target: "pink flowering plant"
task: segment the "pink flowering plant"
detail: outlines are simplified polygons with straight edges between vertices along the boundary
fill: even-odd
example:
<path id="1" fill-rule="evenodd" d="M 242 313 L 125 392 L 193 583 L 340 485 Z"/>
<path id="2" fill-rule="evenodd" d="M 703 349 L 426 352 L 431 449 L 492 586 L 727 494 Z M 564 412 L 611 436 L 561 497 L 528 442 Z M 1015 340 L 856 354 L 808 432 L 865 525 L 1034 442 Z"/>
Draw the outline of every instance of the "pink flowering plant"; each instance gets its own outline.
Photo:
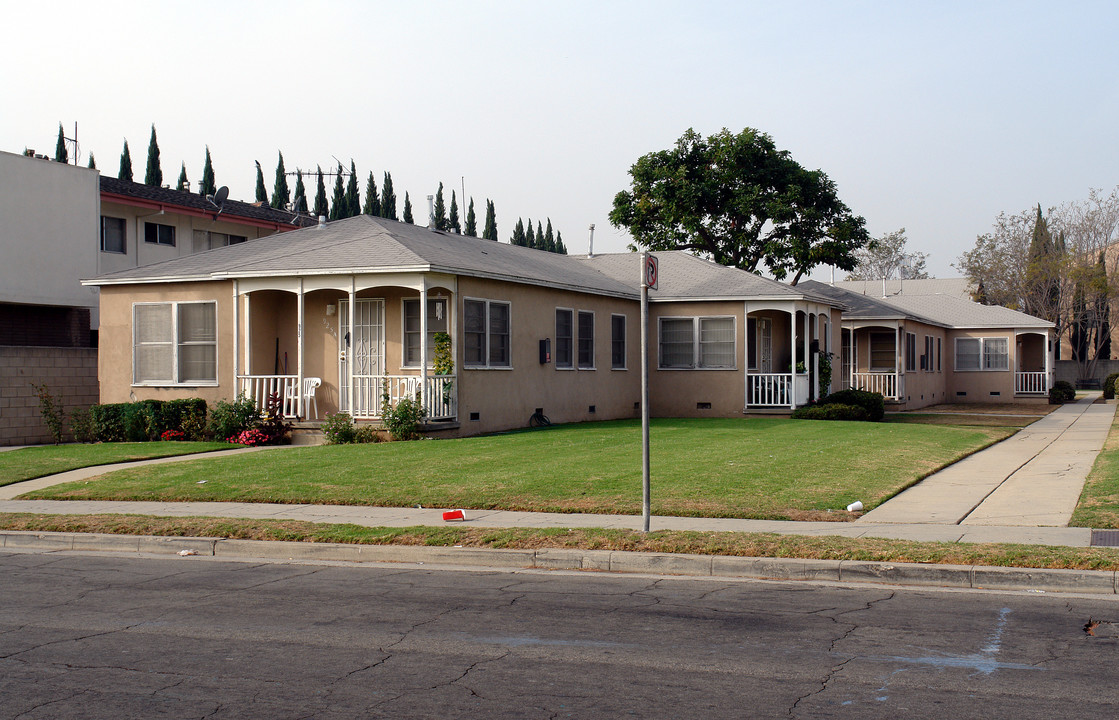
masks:
<path id="1" fill-rule="evenodd" d="M 271 437 L 261 430 L 256 428 L 252 428 L 241 432 L 227 439 L 228 443 L 239 444 L 249 446 L 257 446 L 269 444 Z"/>
<path id="2" fill-rule="evenodd" d="M 187 438 L 182 431 L 174 429 L 167 429 L 161 435 L 161 441 L 183 441 Z"/>

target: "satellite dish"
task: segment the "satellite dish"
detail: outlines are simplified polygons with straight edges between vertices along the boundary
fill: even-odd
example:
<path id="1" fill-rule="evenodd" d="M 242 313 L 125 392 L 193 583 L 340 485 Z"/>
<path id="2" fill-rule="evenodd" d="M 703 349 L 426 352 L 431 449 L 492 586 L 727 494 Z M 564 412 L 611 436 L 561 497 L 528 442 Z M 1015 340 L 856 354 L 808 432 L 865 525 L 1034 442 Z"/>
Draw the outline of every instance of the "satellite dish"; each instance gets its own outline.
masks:
<path id="1" fill-rule="evenodd" d="M 228 198 L 229 190 L 227 186 L 223 186 L 218 189 L 214 195 L 207 195 L 206 199 L 217 208 L 219 215 L 222 211 L 225 200 Z"/>

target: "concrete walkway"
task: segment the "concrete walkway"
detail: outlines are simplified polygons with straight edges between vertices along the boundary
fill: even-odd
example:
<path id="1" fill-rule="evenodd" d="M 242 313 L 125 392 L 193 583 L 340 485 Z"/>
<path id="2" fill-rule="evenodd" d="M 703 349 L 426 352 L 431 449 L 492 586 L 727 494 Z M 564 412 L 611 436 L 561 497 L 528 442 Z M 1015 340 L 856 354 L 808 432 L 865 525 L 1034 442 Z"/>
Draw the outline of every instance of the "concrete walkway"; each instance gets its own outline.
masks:
<path id="1" fill-rule="evenodd" d="M 1075 403 L 1066 404 L 1004 441 L 971 456 L 929 477 L 860 518 L 855 525 L 894 524 L 930 524 L 944 526 L 992 526 L 1065 527 L 1070 520 L 1089 472 L 1108 435 L 1116 410 L 1115 403 L 1094 404 L 1100 393 L 1092 393 Z"/>

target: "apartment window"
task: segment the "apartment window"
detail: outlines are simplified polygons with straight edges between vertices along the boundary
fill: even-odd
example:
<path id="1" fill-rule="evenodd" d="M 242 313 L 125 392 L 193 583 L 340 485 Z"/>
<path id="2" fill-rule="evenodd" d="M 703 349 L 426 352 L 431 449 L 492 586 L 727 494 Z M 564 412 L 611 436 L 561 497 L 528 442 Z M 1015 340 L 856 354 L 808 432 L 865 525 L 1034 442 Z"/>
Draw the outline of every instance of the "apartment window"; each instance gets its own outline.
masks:
<path id="1" fill-rule="evenodd" d="M 556 309 L 555 332 L 556 339 L 555 350 L 555 367 L 569 369 L 573 367 L 573 310 L 567 309 Z"/>
<path id="2" fill-rule="evenodd" d="M 175 226 L 150 222 L 145 222 L 145 241 L 149 243 L 170 246 L 175 246 Z"/>
<path id="3" fill-rule="evenodd" d="M 420 300 L 416 299 L 404 299 L 403 304 L 404 351 L 403 365 L 407 367 L 418 367 L 420 363 L 420 337 L 421 333 Z M 447 332 L 448 322 L 448 307 L 446 298 L 429 298 L 427 302 L 427 363 L 430 368 L 433 362 L 435 347 L 434 337 L 436 333 Z"/>
<path id="4" fill-rule="evenodd" d="M 938 337 L 936 340 L 936 369 L 938 373 L 942 371 L 942 339 Z"/>
<path id="5" fill-rule="evenodd" d="M 905 333 L 905 370 L 908 372 L 913 372 L 917 370 L 916 351 L 916 335 L 913 333 Z"/>
<path id="6" fill-rule="evenodd" d="M 579 311 L 578 316 L 578 368 L 583 369 L 595 369 L 594 356 L 594 313 L 589 311 Z"/>
<path id="7" fill-rule="evenodd" d="M 925 335 L 924 338 L 924 355 L 922 356 L 921 369 L 927 372 L 934 372 L 933 357 L 933 337 Z"/>
<path id="8" fill-rule="evenodd" d="M 511 367 L 511 348 L 510 303 L 488 300 L 464 300 L 463 306 L 464 336 L 464 365 L 473 368 L 504 368 Z"/>
<path id="9" fill-rule="evenodd" d="M 173 302 L 169 303 L 142 303 L 134 305 L 133 384 L 165 385 L 170 384 L 212 384 L 217 382 L 217 353 L 216 302 Z"/>
<path id="10" fill-rule="evenodd" d="M 103 216 L 101 218 L 101 232 L 100 239 L 102 252 L 120 253 L 122 254 L 126 253 L 126 228 L 125 219 Z"/>
<path id="11" fill-rule="evenodd" d="M 1004 371 L 1009 369 L 1008 338 L 956 338 L 956 357 L 955 370 L 960 371 Z"/>
<path id="12" fill-rule="evenodd" d="M 199 252 L 241 243 L 246 241 L 248 237 L 201 230 L 195 230 L 193 233 L 193 252 Z"/>
<path id="13" fill-rule="evenodd" d="M 735 319 L 731 317 L 701 317 L 697 318 L 659 318 L 659 367 L 667 369 L 679 368 L 722 369 L 734 369 L 735 349 Z"/>
<path id="14" fill-rule="evenodd" d="M 611 315 L 611 369 L 626 369 L 626 317 L 623 315 Z"/>
<path id="15" fill-rule="evenodd" d="M 895 346 L 896 335 L 891 332 L 871 332 L 870 337 L 870 365 L 869 370 L 873 372 L 894 372 L 896 368 L 895 363 L 896 359 Z"/>

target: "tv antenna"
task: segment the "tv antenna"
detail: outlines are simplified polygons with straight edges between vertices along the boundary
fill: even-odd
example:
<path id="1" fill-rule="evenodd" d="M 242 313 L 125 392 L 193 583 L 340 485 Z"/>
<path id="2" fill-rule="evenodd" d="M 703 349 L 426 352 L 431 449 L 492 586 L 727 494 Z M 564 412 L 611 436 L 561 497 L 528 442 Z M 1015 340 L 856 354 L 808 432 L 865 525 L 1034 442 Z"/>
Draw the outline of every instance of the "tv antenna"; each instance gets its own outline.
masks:
<path id="1" fill-rule="evenodd" d="M 228 186 L 220 186 L 214 195 L 206 195 L 207 200 L 218 209 L 217 215 L 220 215 L 223 210 L 224 203 L 228 197 L 229 191 Z"/>

